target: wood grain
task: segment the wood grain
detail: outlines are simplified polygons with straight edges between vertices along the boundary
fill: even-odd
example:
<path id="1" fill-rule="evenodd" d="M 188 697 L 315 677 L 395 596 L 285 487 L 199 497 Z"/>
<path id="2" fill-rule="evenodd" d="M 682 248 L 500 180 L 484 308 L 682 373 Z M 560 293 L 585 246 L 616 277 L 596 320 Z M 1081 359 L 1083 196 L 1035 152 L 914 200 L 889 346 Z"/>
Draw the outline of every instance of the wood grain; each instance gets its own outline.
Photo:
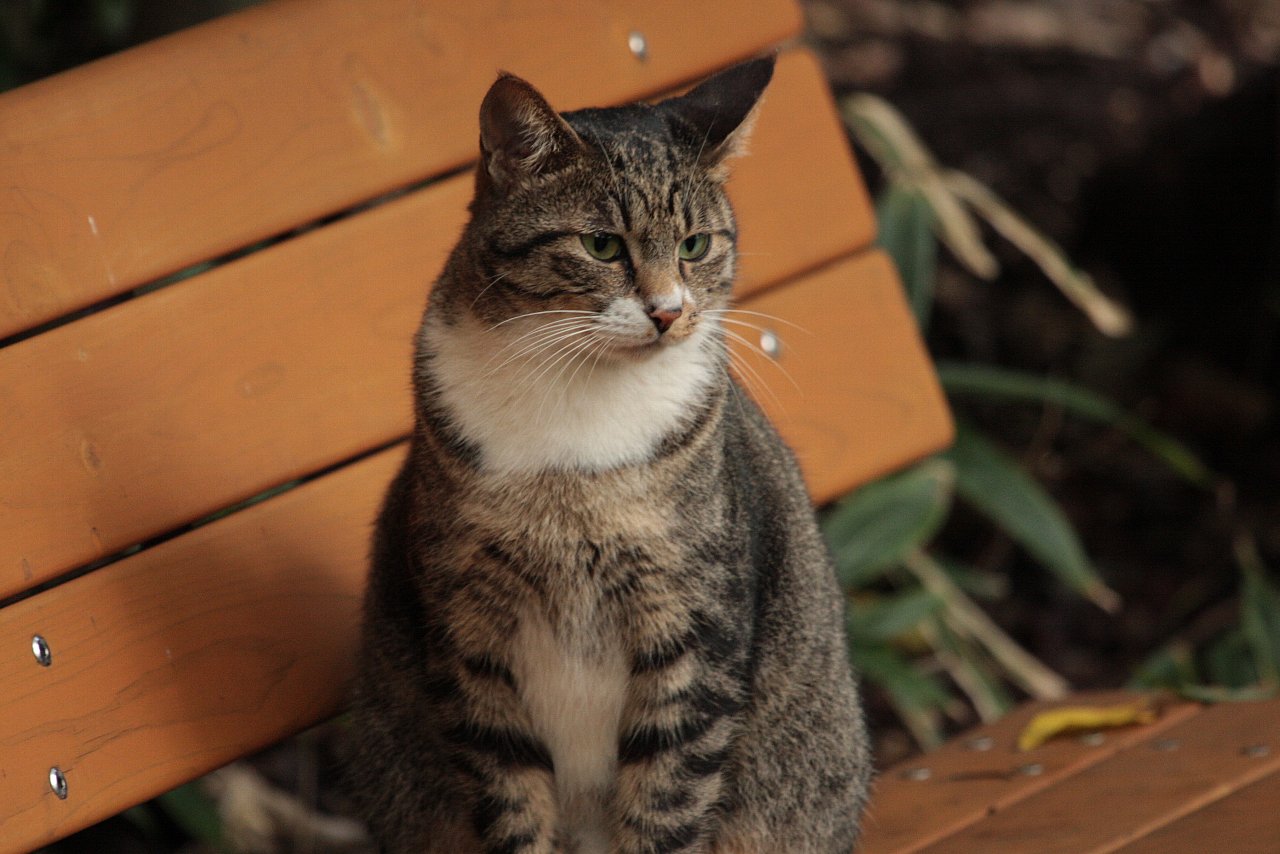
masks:
<path id="1" fill-rule="evenodd" d="M 632 100 L 676 86 L 795 35 L 802 22 L 791 0 L 723 0 L 713 17 L 692 15 L 681 0 L 614 2 L 520 0 L 504 3 L 420 3 L 411 0 L 276 0 L 0 95 L 4 155 L 0 164 L 0 339 L 208 258 L 212 258 L 391 190 L 463 165 L 474 156 L 477 104 L 500 67 L 530 78 L 562 110 Z M 638 60 L 627 47 L 633 30 L 648 39 L 647 60 Z"/>
<path id="2" fill-rule="evenodd" d="M 923 850 L 934 851 L 929 845 L 949 839 L 1006 812 L 1018 813 L 1027 798 L 1110 758 L 1117 753 L 1197 716 L 1202 708 L 1189 702 L 1168 707 L 1154 725 L 1108 731 L 1099 743 L 1087 743 L 1075 738 L 1056 739 L 1033 751 L 1019 752 L 1016 746 L 1017 736 L 1036 713 L 1066 703 L 1033 703 L 1022 706 L 999 721 L 964 734 L 935 751 L 888 770 L 877 779 L 858 854 L 912 854 Z M 1074 695 L 1069 704 L 1100 705 L 1131 700 L 1133 695 L 1114 692 Z M 955 850 L 1015 854 L 1042 850 L 1030 841 L 1002 848 L 980 846 Z"/>
<path id="3" fill-rule="evenodd" d="M 412 337 L 428 289 L 462 225 L 471 178 L 463 174 L 188 280 L 0 350 L 0 447 L 24 449 L 0 462 L 0 598 L 279 484 L 393 440 L 409 428 L 408 380 Z M 795 52 L 784 57 L 757 129 L 756 153 L 741 160 L 732 185 L 743 234 L 745 292 L 756 292 L 866 245 L 873 233 L 871 209 L 830 111 L 830 95 L 812 56 Z M 889 364 L 905 349 L 906 375 L 932 395 L 933 381 L 909 326 L 896 325 L 904 340 L 880 337 Z M 893 441 L 923 440 L 922 452 L 933 439 L 906 432 Z"/>
<path id="4" fill-rule="evenodd" d="M 744 340 L 734 342 L 739 364 L 738 374 L 796 452 L 815 502 L 830 501 L 860 484 L 948 445 L 953 437 L 950 416 L 891 261 L 880 251 L 869 251 L 835 263 L 801 280 L 744 302 L 743 309 L 753 313 L 729 317 L 758 326 L 758 330 L 732 324 L 726 328 Z M 761 352 L 760 332 L 767 331 L 781 344 L 776 360 Z"/>
<path id="5" fill-rule="evenodd" d="M 1001 811 L 921 850 L 923 854 L 958 854 L 970 852 L 1013 852 L 1034 851 L 1038 854 L 1104 854 L 1142 837 L 1280 769 L 1280 752 L 1259 758 L 1247 756 L 1242 749 L 1251 744 L 1274 743 L 1280 728 L 1280 701 L 1215 705 L 1186 720 L 1061 780 L 1031 795 L 1011 810 Z M 1272 820 L 1272 828 L 1280 828 L 1280 822 Z"/>
<path id="6" fill-rule="evenodd" d="M 1277 814 L 1277 807 L 1280 803 L 1280 770 L 1274 770 L 1261 779 L 1208 804 L 1178 820 L 1165 825 L 1135 841 L 1116 850 L 1116 854 L 1202 854 L 1214 851 L 1229 852 L 1233 854 L 1274 854 L 1280 846 L 1280 818 Z M 1280 750 L 1280 738 L 1272 738 L 1268 744 L 1271 750 Z"/>
<path id="7" fill-rule="evenodd" d="M 326 717 L 334 711 L 350 668 L 370 518 L 400 454 L 398 448 L 345 468 L 0 611 L 0 812 L 5 846 L 26 847 L 63 835 Z M 946 440 L 948 421 L 936 387 L 922 381 L 929 365 L 914 336 L 897 280 L 882 255 L 866 252 L 745 302 L 745 309 L 777 315 L 815 334 L 785 346 L 780 360 L 807 393 L 779 391 L 784 436 L 798 449 L 815 495 L 823 498 L 882 467 L 899 463 Z M 48 790 L 47 773 L 54 764 L 66 773 L 71 796 L 61 802 Z M 53 653 L 52 667 L 39 667 L 29 649 L 36 632 L 47 638 Z M 832 328 L 861 317 L 868 323 L 856 343 L 832 334 Z"/>
<path id="8" fill-rule="evenodd" d="M 66 835 L 294 732 L 334 711 L 351 668 L 369 534 L 375 506 L 401 455 L 393 450 L 0 611 L 0 826 L 0 851 L 25 851 Z M 52 665 L 42 668 L 30 653 L 31 637 L 39 632 L 52 651 Z M 67 776 L 68 798 L 60 801 L 49 788 L 48 773 L 55 765 Z"/>

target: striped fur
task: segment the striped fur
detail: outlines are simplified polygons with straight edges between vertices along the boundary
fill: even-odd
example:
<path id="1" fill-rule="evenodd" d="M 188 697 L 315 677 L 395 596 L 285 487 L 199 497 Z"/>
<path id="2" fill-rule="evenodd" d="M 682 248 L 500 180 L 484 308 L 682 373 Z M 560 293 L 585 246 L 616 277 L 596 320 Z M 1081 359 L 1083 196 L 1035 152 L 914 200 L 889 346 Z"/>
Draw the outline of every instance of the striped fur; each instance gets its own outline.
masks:
<path id="1" fill-rule="evenodd" d="M 361 661 L 351 712 L 350 788 L 385 851 L 447 854 L 638 854 L 642 852 L 849 852 L 854 841 L 869 770 L 866 740 L 844 648 L 841 598 L 793 459 L 764 417 L 728 376 L 720 316 L 732 287 L 736 226 L 722 187 L 725 160 L 739 149 L 773 64 L 763 59 L 722 73 L 684 97 L 659 104 L 556 115 L 527 83 L 502 75 L 482 107 L 482 150 L 471 220 L 436 286 L 417 341 L 415 433 L 406 463 L 388 492 L 375 534 Z M 593 258 L 582 236 L 619 235 L 617 257 Z"/>

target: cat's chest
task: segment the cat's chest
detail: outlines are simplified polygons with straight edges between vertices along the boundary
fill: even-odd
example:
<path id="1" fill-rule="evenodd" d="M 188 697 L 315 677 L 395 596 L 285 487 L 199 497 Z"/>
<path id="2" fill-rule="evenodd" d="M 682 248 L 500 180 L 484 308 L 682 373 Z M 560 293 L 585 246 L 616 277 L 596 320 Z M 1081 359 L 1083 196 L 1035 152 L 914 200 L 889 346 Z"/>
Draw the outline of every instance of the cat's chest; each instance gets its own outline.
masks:
<path id="1" fill-rule="evenodd" d="M 479 449 L 486 470 L 506 475 L 551 470 L 603 471 L 644 461 L 664 439 L 679 429 L 706 398 L 721 371 L 699 332 L 678 346 L 666 348 L 645 361 L 619 365 L 593 359 L 589 365 L 532 358 L 494 359 L 491 342 L 471 329 L 436 325 L 424 329 L 433 355 L 432 369 L 445 415 L 468 443 Z"/>
<path id="2" fill-rule="evenodd" d="M 595 850 L 605 840 L 604 798 L 614 778 L 617 761 L 617 745 L 628 684 L 628 662 L 607 612 L 578 611 L 554 629 L 540 611 L 531 608 L 522 617 L 512 645 L 512 668 L 521 701 L 537 736 L 551 754 L 562 821 L 565 830 L 589 850 Z"/>

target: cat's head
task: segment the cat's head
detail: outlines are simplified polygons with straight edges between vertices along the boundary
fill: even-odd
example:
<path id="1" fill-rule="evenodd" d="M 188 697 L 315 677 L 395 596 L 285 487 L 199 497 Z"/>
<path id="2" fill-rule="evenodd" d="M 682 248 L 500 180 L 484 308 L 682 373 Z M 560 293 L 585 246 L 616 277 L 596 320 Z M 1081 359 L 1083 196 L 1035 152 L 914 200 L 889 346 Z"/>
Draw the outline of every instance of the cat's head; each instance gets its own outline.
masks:
<path id="1" fill-rule="evenodd" d="M 463 305 L 488 327 L 507 323 L 511 333 L 530 334 L 530 325 L 560 329 L 566 337 L 582 338 L 581 352 L 604 361 L 637 360 L 692 338 L 711 311 L 726 306 L 734 278 L 736 226 L 724 189 L 728 160 L 743 149 L 761 95 L 773 73 L 772 57 L 743 63 L 715 75 L 683 95 L 657 103 L 557 113 L 534 87 L 517 77 L 503 73 L 488 91 L 480 111 L 480 161 L 466 242 L 471 273 L 454 282 L 453 308 Z"/>

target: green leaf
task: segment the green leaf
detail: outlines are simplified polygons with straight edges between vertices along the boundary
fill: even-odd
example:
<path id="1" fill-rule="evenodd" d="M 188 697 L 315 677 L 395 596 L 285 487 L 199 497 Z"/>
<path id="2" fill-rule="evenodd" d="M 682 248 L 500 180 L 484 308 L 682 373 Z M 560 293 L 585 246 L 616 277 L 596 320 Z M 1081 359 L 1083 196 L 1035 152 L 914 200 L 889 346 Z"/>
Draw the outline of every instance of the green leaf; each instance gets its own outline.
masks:
<path id="1" fill-rule="evenodd" d="M 877 217 L 879 224 L 878 244 L 893 258 L 904 283 L 913 312 L 921 329 L 927 328 L 935 287 L 938 249 L 933 231 L 935 216 L 926 196 L 917 190 L 895 182 L 881 196 L 877 204 Z"/>
<path id="2" fill-rule="evenodd" d="M 198 782 L 192 782 L 161 795 L 156 800 L 157 805 L 180 827 L 191 837 L 221 851 L 228 850 L 222 831 L 221 821 L 215 801 L 204 791 Z"/>
<path id="3" fill-rule="evenodd" d="M 953 680 L 968 697 L 983 721 L 995 720 L 1007 713 L 1015 704 L 1013 698 L 989 665 L 988 660 L 977 645 L 961 637 L 949 627 L 944 619 L 936 619 L 934 627 L 940 659 L 951 674 Z"/>
<path id="4" fill-rule="evenodd" d="M 944 456 L 955 464 L 957 493 L 983 513 L 1065 583 L 1110 613 L 1119 607 L 1119 596 L 1105 585 L 1088 558 L 1074 530 L 1062 511 L 1046 492 L 1013 459 L 969 428 L 959 424 L 955 444 Z"/>
<path id="5" fill-rule="evenodd" d="M 847 586 L 859 586 L 887 568 L 899 563 L 903 555 L 932 538 L 949 512 L 955 474 L 951 463 L 934 458 L 901 473 L 870 483 L 838 502 L 824 517 L 823 532 L 834 557 L 841 582 Z"/>
<path id="6" fill-rule="evenodd" d="M 1245 702 L 1254 702 L 1276 698 L 1280 693 L 1276 686 L 1249 686 L 1241 688 L 1233 688 L 1216 685 L 1188 685 L 1177 688 L 1178 694 L 1186 699 L 1204 703 Z"/>
<path id="7" fill-rule="evenodd" d="M 940 610 L 943 604 L 942 598 L 928 591 L 917 589 L 890 596 L 868 604 L 856 602 L 850 605 L 848 623 L 851 633 L 861 638 L 885 642 L 899 637 L 914 629 L 923 621 Z"/>
<path id="8" fill-rule="evenodd" d="M 1268 576 L 1268 572 L 1251 541 L 1243 539 L 1236 545 L 1236 553 L 1243 577 L 1241 596 L 1241 629 L 1261 681 L 1270 685 L 1280 685 L 1280 591 Z"/>
<path id="9" fill-rule="evenodd" d="M 1140 664 L 1129 680 L 1128 687 L 1134 690 L 1144 690 L 1161 689 L 1181 690 L 1185 686 L 1194 685 L 1198 680 L 1193 651 L 1189 644 L 1184 641 L 1176 641 L 1156 651 Z"/>
<path id="10" fill-rule="evenodd" d="M 1197 486 L 1207 488 L 1213 485 L 1215 476 L 1191 450 L 1173 438 L 1159 431 L 1143 420 L 1127 412 L 1111 400 L 1079 385 L 1056 379 L 1019 371 L 974 364 L 943 362 L 936 367 L 943 387 L 952 395 L 971 394 L 1057 405 L 1077 416 L 1114 427 L 1145 448 L 1177 474 Z"/>
<path id="11" fill-rule="evenodd" d="M 1225 631 L 1203 650 L 1202 657 L 1208 681 L 1216 685 L 1234 689 L 1242 688 L 1253 685 L 1258 682 L 1260 674 L 1251 653 L 1250 643 L 1241 627 L 1233 626 Z"/>
<path id="12" fill-rule="evenodd" d="M 943 740 L 937 714 L 951 702 L 952 698 L 945 686 L 938 678 L 923 672 L 910 660 L 886 645 L 868 645 L 850 643 L 850 655 L 862 678 L 883 690 L 897 713 L 921 745 L 927 748 L 939 745 Z"/>

